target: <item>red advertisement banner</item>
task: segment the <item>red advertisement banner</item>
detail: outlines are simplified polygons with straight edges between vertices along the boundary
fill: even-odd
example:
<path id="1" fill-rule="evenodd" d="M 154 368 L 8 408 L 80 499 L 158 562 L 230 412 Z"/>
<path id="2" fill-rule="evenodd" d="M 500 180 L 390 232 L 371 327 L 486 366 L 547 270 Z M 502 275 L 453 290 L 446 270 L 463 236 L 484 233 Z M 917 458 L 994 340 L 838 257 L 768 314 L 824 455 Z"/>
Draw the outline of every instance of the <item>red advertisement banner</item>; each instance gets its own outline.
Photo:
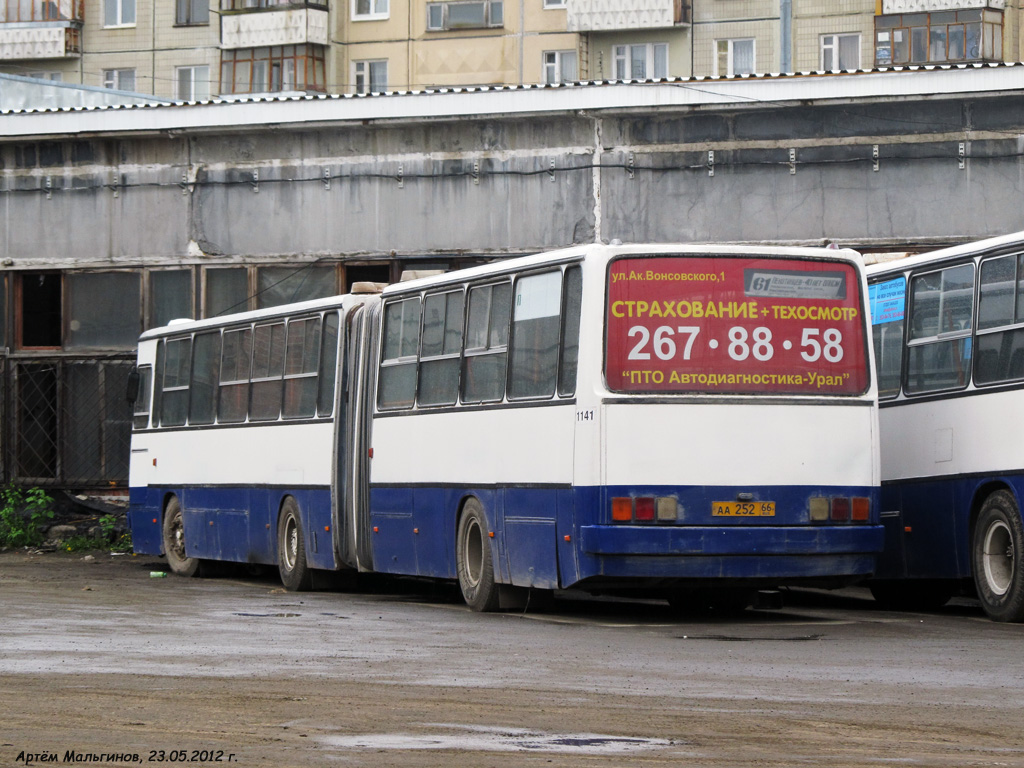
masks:
<path id="1" fill-rule="evenodd" d="M 820 394 L 847 395 L 864 393 L 868 385 L 862 296 L 857 271 L 848 263 L 797 259 L 669 256 L 620 258 L 609 266 L 606 330 L 606 379 L 611 390 L 624 392 Z"/>

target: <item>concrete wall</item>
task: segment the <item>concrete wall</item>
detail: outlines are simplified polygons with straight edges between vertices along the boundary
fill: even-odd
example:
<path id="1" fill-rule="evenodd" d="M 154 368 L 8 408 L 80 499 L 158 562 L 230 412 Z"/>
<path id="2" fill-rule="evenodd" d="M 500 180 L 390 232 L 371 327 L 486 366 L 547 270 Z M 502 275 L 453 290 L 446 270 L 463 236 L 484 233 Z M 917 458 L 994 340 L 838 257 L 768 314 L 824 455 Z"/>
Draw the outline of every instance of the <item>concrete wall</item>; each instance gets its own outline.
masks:
<path id="1" fill-rule="evenodd" d="M 109 135 L 0 139 L 0 248 L 13 267 L 169 264 L 454 254 L 516 254 L 601 239 L 640 241 L 840 242 L 861 247 L 890 247 L 964 240 L 1024 229 L 1024 112 L 1018 92 L 985 95 L 856 100 L 844 103 L 634 108 L 325 124 L 161 131 L 139 136 Z"/>

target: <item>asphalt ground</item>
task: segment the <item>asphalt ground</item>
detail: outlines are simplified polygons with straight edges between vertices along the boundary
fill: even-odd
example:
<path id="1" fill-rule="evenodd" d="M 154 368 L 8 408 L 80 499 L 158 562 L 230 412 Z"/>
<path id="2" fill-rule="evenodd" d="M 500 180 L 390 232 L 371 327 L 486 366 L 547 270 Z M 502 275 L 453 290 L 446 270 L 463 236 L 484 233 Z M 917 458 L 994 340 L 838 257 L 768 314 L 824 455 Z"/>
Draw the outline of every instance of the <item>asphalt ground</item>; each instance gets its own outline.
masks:
<path id="1" fill-rule="evenodd" d="M 686 615 L 662 602 L 560 599 L 522 611 L 482 615 L 467 610 L 449 586 L 387 579 L 362 579 L 353 591 L 284 592 L 276 578 L 234 570 L 209 580 L 150 576 L 167 570 L 160 557 L 7 552 L 0 555 L 0 767 L 42 763 L 40 756 L 62 764 L 118 765 L 353 766 L 889 766 L 1024 766 L 1024 626 L 989 622 L 975 602 L 961 599 L 933 613 L 879 611 L 865 590 L 788 591 L 782 609 L 750 610 L 738 615 Z"/>

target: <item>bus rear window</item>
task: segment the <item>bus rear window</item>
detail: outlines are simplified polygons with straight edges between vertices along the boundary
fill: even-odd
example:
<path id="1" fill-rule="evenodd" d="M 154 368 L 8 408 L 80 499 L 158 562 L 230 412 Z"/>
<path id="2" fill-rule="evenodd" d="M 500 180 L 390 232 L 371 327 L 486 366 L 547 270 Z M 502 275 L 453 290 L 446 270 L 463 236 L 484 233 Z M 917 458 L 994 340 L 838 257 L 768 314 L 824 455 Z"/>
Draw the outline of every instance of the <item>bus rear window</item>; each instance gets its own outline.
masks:
<path id="1" fill-rule="evenodd" d="M 849 263 L 794 259 L 677 256 L 673 257 L 629 257 L 616 260 L 609 266 L 606 332 L 606 381 L 612 391 L 635 393 L 809 394 L 854 395 L 865 392 L 869 382 L 859 275 Z"/>

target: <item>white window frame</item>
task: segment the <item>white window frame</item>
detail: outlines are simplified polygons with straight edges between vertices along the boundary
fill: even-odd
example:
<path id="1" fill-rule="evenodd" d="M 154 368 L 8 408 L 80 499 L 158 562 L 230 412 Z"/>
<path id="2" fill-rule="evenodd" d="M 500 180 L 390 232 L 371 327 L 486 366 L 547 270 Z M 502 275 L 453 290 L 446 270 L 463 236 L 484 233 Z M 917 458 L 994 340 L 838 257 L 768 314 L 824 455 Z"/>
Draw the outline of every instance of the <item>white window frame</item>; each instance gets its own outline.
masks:
<path id="1" fill-rule="evenodd" d="M 756 38 L 736 38 L 734 39 L 722 39 L 716 40 L 714 61 L 716 77 L 732 77 L 736 75 L 735 68 L 735 48 L 738 43 L 750 43 L 751 47 L 751 57 L 753 64 L 752 69 L 750 73 L 739 73 L 742 74 L 752 74 L 756 72 L 757 68 L 756 61 Z M 721 46 L 723 43 L 727 44 L 727 71 L 724 73 L 720 71 L 719 61 L 721 50 Z"/>
<path id="2" fill-rule="evenodd" d="M 189 65 L 175 68 L 175 84 L 176 98 L 186 101 L 200 101 L 210 99 L 211 92 L 210 65 Z M 185 96 L 181 92 L 181 77 L 187 70 L 189 74 L 189 95 Z"/>
<path id="3" fill-rule="evenodd" d="M 111 69 L 103 70 L 103 87 L 109 89 L 125 91 L 135 91 L 137 87 L 136 78 L 136 70 L 133 68 L 122 68 L 120 69 Z M 126 86 L 122 81 L 127 77 L 130 72 L 131 82 L 130 87 Z"/>
<path id="4" fill-rule="evenodd" d="M 820 39 L 820 55 L 819 62 L 821 71 L 829 71 L 836 72 L 846 70 L 857 70 L 861 69 L 862 46 L 861 35 L 858 31 L 854 33 L 835 33 L 822 35 Z M 853 67 L 842 66 L 839 57 L 841 47 L 840 38 L 856 38 L 857 44 L 857 59 Z M 834 66 L 828 69 L 825 63 L 826 51 L 831 52 Z"/>
<path id="5" fill-rule="evenodd" d="M 669 52 L 668 43 L 643 43 L 639 44 L 614 45 L 612 50 L 614 79 L 621 80 L 659 79 L 668 77 L 668 70 Z M 645 73 L 641 76 L 632 71 L 633 49 L 645 48 Z M 656 72 L 656 63 L 658 50 L 663 54 L 664 64 L 664 72 Z"/>
<path id="6" fill-rule="evenodd" d="M 579 80 L 578 55 L 576 50 L 558 50 L 554 51 L 544 51 L 542 59 L 543 75 L 543 82 L 547 84 L 554 84 L 566 82 L 573 82 Z M 565 77 L 564 68 L 570 56 L 572 61 L 572 67 L 575 74 L 571 77 Z"/>
<path id="7" fill-rule="evenodd" d="M 390 18 L 390 5 L 389 0 L 367 0 L 370 7 L 370 11 L 366 13 L 360 13 L 358 9 L 361 0 L 352 0 L 351 7 L 351 17 L 353 21 L 382 20 Z"/>
<path id="8" fill-rule="evenodd" d="M 136 0 L 103 0 L 103 28 L 112 28 L 135 27 L 137 22 L 137 5 Z M 112 8 L 116 21 L 111 24 L 107 24 L 108 8 Z M 129 10 L 131 19 L 126 21 Z"/>
<path id="9" fill-rule="evenodd" d="M 388 83 L 388 59 L 373 59 L 371 60 L 352 61 L 352 83 L 353 93 L 360 94 L 377 93 L 386 92 Z M 383 87 L 379 90 L 373 90 L 373 69 L 382 64 L 384 68 L 384 80 Z"/>

